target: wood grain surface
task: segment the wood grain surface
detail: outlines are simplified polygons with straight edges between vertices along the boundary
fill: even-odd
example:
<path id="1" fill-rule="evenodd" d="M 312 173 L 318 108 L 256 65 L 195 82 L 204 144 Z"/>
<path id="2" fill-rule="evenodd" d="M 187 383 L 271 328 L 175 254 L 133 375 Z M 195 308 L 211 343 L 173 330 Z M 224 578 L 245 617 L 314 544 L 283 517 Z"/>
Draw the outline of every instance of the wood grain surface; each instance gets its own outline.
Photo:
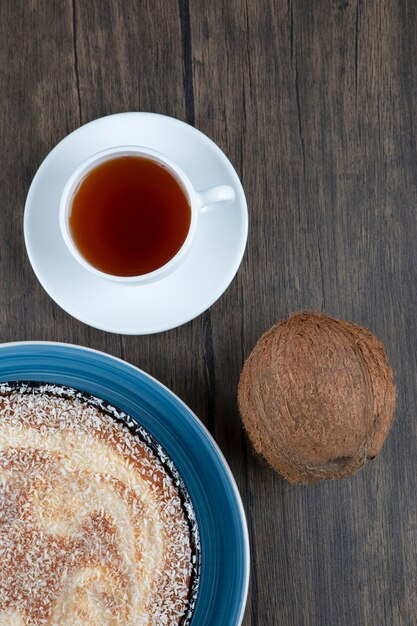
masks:
<path id="1" fill-rule="evenodd" d="M 103 350 L 139 366 L 176 391 L 204 421 L 225 453 L 240 487 L 249 522 L 252 547 L 251 585 L 244 626 L 392 626 L 417 624 L 417 429 L 416 425 L 417 255 L 417 3 L 412 0 L 93 0 L 1 0 L 0 5 L 0 273 L 0 341 L 39 339 L 72 342 Z M 74 320 L 57 307 L 36 281 L 25 252 L 22 228 L 24 202 L 31 180 L 44 157 L 59 140 L 83 123 L 103 115 L 132 110 L 161 112 L 194 124 L 219 144 L 234 164 L 246 190 L 250 213 L 250 234 L 246 256 L 237 277 L 223 297 L 205 314 L 177 330 L 149 337 L 123 337 L 94 330 Z M 398 387 L 397 421 L 380 456 L 351 480 L 292 488 L 255 456 L 244 434 L 237 410 L 236 388 L 241 367 L 260 334 L 276 321 L 299 309 L 321 310 L 368 326 L 385 342 Z"/>

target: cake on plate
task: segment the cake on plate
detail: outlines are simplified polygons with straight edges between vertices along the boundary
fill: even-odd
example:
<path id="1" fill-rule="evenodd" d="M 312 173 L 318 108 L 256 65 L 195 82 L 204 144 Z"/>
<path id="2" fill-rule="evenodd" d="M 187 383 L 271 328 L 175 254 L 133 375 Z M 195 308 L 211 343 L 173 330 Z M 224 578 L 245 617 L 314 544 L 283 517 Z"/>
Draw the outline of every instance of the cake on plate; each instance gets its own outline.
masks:
<path id="1" fill-rule="evenodd" d="M 0 385 L 0 625 L 97 626 L 183 626 L 190 621 L 198 589 L 199 550 L 198 531 L 191 502 L 178 472 L 164 451 L 150 435 L 128 416 L 100 400 L 65 387 L 21 383 Z"/>

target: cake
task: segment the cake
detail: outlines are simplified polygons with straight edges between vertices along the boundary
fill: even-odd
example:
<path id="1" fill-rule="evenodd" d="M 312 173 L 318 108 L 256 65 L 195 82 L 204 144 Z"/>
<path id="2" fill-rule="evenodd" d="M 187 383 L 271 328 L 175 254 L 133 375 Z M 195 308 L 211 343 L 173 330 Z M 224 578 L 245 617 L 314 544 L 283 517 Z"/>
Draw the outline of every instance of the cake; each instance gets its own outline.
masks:
<path id="1" fill-rule="evenodd" d="M 198 588 L 198 531 L 191 502 L 176 468 L 159 445 L 127 415 L 97 399 L 68 388 L 46 385 L 13 384 L 0 386 L 0 625 L 97 626 L 183 626 L 190 622 Z"/>

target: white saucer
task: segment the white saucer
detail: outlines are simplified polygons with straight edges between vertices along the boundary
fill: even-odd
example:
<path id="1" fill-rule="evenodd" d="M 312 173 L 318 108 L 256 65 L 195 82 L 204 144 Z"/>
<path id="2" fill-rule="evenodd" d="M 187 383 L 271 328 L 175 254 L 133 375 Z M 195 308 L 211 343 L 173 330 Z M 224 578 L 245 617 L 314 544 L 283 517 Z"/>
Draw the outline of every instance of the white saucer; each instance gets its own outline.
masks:
<path id="1" fill-rule="evenodd" d="M 113 115 L 98 119 L 81 127 L 62 140 L 45 159 L 34 178 L 27 197 L 24 221 L 24 232 L 27 252 L 35 273 L 44 288 L 60 307 L 79 320 L 98 329 L 121 334 L 139 335 L 164 331 L 188 322 L 211 306 L 228 287 L 239 267 L 246 245 L 248 225 L 247 207 L 244 192 L 235 170 L 223 152 L 204 134 L 179 120 L 158 114 L 133 112 Z M 150 285 L 122 285 L 96 276 L 78 264 L 65 245 L 60 231 L 58 215 L 61 193 L 70 174 L 85 160 L 98 151 L 124 144 L 146 146 L 167 155 L 183 169 L 197 190 L 216 185 L 232 185 L 236 191 L 236 199 L 205 215 L 187 258 L 175 272 Z"/>

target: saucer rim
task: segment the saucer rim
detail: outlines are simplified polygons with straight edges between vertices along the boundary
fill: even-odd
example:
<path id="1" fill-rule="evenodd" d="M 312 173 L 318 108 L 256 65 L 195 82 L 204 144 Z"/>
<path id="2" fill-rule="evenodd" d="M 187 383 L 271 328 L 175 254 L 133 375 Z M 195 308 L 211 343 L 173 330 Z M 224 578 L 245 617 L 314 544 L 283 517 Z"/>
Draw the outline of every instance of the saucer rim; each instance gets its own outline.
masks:
<path id="1" fill-rule="evenodd" d="M 62 138 L 46 156 L 39 166 L 31 182 L 25 203 L 23 225 L 25 246 L 31 267 L 37 279 L 50 298 L 63 310 L 72 317 L 89 326 L 105 332 L 122 335 L 133 336 L 143 336 L 167 331 L 180 327 L 198 317 L 213 306 L 226 291 L 235 277 L 241 265 L 247 245 L 249 221 L 246 197 L 239 177 L 232 163 L 218 145 L 203 132 L 187 123 L 174 117 L 152 112 L 131 111 L 112 114 L 100 117 L 84 124 Z M 106 120 L 118 118 L 136 118 L 140 116 L 143 120 L 147 117 L 154 119 L 161 118 L 181 127 L 188 132 L 196 133 L 202 142 L 220 158 L 224 165 L 235 179 L 236 184 L 235 191 L 240 213 L 240 237 L 233 266 L 225 273 L 225 277 L 213 294 L 191 313 L 186 314 L 178 320 L 154 326 L 149 325 L 144 329 L 122 327 L 111 324 L 103 324 L 92 321 L 88 317 L 75 312 L 72 306 L 58 302 L 52 294 L 54 290 L 47 278 L 36 263 L 31 240 L 29 224 L 29 213 L 38 179 L 44 166 L 54 159 L 56 154 L 69 137 L 73 137 L 84 132 L 86 127 L 99 124 Z M 142 284 L 121 285 L 121 289 L 140 289 Z M 169 275 L 161 277 L 161 281 L 169 279 Z M 104 284 L 106 279 L 95 277 Z"/>

